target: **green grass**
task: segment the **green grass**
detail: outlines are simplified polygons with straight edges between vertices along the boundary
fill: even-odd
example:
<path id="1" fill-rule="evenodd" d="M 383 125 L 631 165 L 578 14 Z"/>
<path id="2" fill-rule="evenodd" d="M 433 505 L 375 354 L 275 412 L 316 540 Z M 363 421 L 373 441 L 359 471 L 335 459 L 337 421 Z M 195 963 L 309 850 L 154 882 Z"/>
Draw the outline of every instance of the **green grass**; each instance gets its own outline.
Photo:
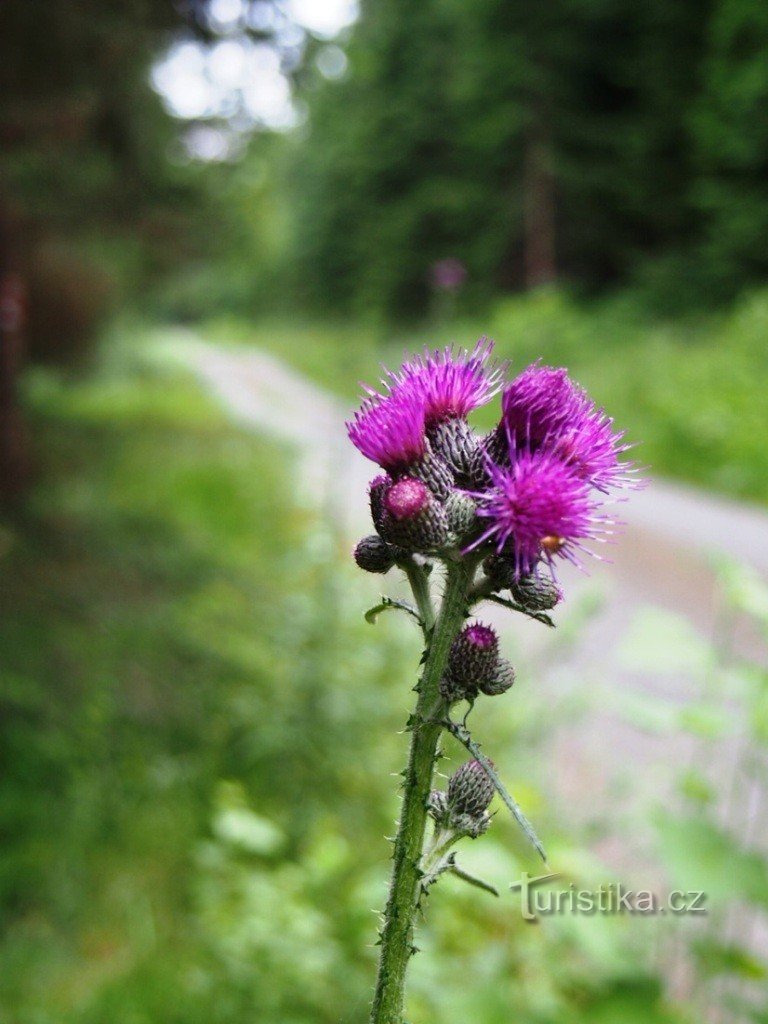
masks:
<path id="1" fill-rule="evenodd" d="M 768 502 L 768 407 L 763 390 L 768 374 L 768 291 L 747 296 L 729 313 L 682 321 L 654 321 L 628 298 L 589 305 L 579 304 L 560 292 L 544 292 L 501 302 L 487 317 L 439 325 L 430 330 L 382 333 L 362 326 L 282 321 L 255 325 L 222 321 L 208 326 L 212 338 L 256 344 L 275 352 L 302 372 L 354 403 L 358 380 L 377 381 L 380 362 L 396 365 L 404 350 L 450 343 L 470 344 L 483 333 L 496 339 L 499 354 L 511 360 L 514 371 L 539 358 L 550 364 L 565 365 L 637 444 L 636 458 L 654 472 L 742 498 Z M 487 426 L 492 420 L 487 413 L 478 422 Z"/>

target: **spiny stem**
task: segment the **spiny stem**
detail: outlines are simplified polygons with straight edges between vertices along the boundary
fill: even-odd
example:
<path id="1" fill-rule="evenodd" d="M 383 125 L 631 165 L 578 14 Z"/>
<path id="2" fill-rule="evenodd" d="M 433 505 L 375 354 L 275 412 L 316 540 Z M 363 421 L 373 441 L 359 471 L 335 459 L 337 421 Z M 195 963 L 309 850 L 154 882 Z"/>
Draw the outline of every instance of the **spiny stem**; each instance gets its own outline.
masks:
<path id="1" fill-rule="evenodd" d="M 428 713 L 436 703 L 450 648 L 464 621 L 468 593 L 475 571 L 475 562 L 455 561 L 448 564 L 444 597 L 428 643 L 423 673 L 418 688 L 418 700 L 413 718 L 411 744 L 405 776 L 402 809 L 394 846 L 391 882 L 380 939 L 381 950 L 378 974 L 371 1015 L 371 1024 L 402 1024 L 406 968 L 413 950 L 414 920 L 421 891 L 422 871 L 420 865 L 427 818 L 427 804 L 442 725 L 429 719 Z M 414 562 L 410 568 L 404 567 L 414 591 L 414 597 L 425 620 L 432 605 L 425 571 Z"/>

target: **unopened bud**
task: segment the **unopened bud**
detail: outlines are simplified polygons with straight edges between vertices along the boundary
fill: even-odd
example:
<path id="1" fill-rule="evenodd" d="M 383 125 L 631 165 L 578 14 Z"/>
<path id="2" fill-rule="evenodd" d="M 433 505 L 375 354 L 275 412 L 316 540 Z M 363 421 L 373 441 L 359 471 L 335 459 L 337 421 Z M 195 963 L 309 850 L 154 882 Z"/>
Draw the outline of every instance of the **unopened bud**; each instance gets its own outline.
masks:
<path id="1" fill-rule="evenodd" d="M 485 559 L 482 566 L 485 574 L 498 590 L 510 588 L 516 579 L 517 573 L 514 559 L 504 555 L 492 554 Z"/>
<path id="2" fill-rule="evenodd" d="M 387 573 L 395 563 L 397 552 L 393 546 L 387 543 L 380 537 L 374 534 L 363 538 L 354 549 L 354 558 L 359 568 L 372 573 Z"/>
<path id="3" fill-rule="evenodd" d="M 459 491 L 454 491 L 447 500 L 445 505 L 449 528 L 452 534 L 459 540 L 465 537 L 477 525 L 476 504 L 470 496 Z"/>
<path id="4" fill-rule="evenodd" d="M 483 814 L 491 804 L 495 791 L 495 787 L 482 764 L 476 760 L 470 760 L 459 767 L 448 782 L 448 808 L 454 814 L 467 815 L 477 818 Z"/>
<path id="5" fill-rule="evenodd" d="M 515 681 L 515 670 L 511 663 L 506 659 L 500 658 L 494 672 L 491 676 L 480 683 L 480 689 L 482 693 L 488 696 L 494 696 L 502 694 L 511 688 Z"/>
<path id="6" fill-rule="evenodd" d="M 432 790 L 427 800 L 427 809 L 429 814 L 438 825 L 446 824 L 448 819 L 448 797 L 447 793 L 441 790 Z"/>
<path id="7" fill-rule="evenodd" d="M 429 438 L 434 452 L 444 460 L 458 477 L 470 482 L 480 440 L 464 418 L 452 417 L 434 424 L 429 431 Z"/>
<path id="8" fill-rule="evenodd" d="M 386 475 L 379 475 L 369 483 L 369 504 L 373 523 L 377 530 L 379 529 L 383 518 L 384 510 L 384 497 L 388 488 L 392 485 L 392 479 Z"/>
<path id="9" fill-rule="evenodd" d="M 477 694 L 481 683 L 492 676 L 498 662 L 498 639 L 494 630 L 489 626 L 479 623 L 472 623 L 464 628 L 452 645 L 449 655 L 444 681 L 445 689 L 461 695 L 451 698 L 441 685 L 441 692 L 448 699 L 474 698 Z"/>
<path id="10" fill-rule="evenodd" d="M 522 606 L 531 611 L 546 611 L 554 608 L 562 598 L 562 591 L 552 579 L 544 575 L 531 574 L 527 576 L 522 576 L 511 584 L 510 588 L 513 599 Z"/>
<path id="11" fill-rule="evenodd" d="M 422 481 L 407 476 L 397 481 L 388 488 L 384 496 L 380 533 L 385 540 L 406 550 L 428 553 L 444 547 L 450 535 L 445 510 Z"/>

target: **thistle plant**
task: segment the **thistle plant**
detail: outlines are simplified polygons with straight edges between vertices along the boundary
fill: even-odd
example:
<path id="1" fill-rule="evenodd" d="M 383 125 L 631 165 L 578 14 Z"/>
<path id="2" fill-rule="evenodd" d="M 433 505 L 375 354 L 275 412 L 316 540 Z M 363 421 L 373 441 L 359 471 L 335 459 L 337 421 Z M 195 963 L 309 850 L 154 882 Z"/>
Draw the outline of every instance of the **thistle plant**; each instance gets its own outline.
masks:
<path id="1" fill-rule="evenodd" d="M 474 617 L 481 602 L 491 602 L 553 627 L 549 613 L 564 596 L 555 578 L 558 560 L 580 565 L 592 542 L 605 541 L 617 527 L 608 505 L 636 482 L 635 467 L 620 458 L 628 447 L 610 419 L 563 370 L 534 364 L 505 384 L 507 366 L 492 359 L 493 343 L 481 338 L 473 350 L 426 351 L 385 374 L 380 391 L 366 386 L 362 405 L 347 426 L 353 444 L 384 471 L 369 483 L 371 519 L 376 532 L 359 541 L 353 556 L 361 569 L 383 575 L 395 567 L 403 572 L 412 590 L 414 604 L 386 597 L 366 614 L 370 622 L 385 609 L 405 610 L 419 623 L 425 644 L 415 706 L 409 718 L 410 750 L 404 774 L 402 807 L 394 845 L 391 882 L 379 937 L 380 960 L 371 1016 L 371 1024 L 402 1024 L 406 968 L 414 951 L 414 920 L 428 892 L 445 872 L 494 893 L 494 888 L 460 868 L 454 846 L 482 835 L 491 824 L 488 808 L 497 793 L 544 861 L 542 844 L 467 727 L 467 715 L 477 700 L 503 697 L 515 683 L 515 670 L 501 652 L 496 630 Z M 442 733 L 451 734 L 472 756 L 452 776 L 445 791 L 431 788 Z M 499 424 L 483 438 L 470 427 L 467 415 L 502 392 Z M 443 577 L 439 606 L 435 607 L 435 576 Z"/>

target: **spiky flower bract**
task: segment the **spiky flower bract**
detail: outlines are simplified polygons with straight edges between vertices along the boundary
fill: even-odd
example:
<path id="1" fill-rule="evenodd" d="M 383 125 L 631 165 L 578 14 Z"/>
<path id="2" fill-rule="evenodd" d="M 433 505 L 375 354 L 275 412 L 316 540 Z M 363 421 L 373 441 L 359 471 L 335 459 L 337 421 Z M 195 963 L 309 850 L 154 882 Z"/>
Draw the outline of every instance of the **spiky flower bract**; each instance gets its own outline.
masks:
<path id="1" fill-rule="evenodd" d="M 360 408 L 346 425 L 348 434 L 353 444 L 363 455 L 392 473 L 401 472 L 424 456 L 427 449 L 424 409 L 420 402 L 404 393 L 385 396 L 371 393 L 363 402 Z"/>
<path id="2" fill-rule="evenodd" d="M 577 562 L 574 549 L 582 547 L 582 541 L 596 536 L 607 520 L 596 514 L 598 504 L 591 498 L 589 486 L 572 468 L 549 452 L 521 453 L 510 468 L 490 465 L 491 487 L 475 495 L 479 500 L 478 515 L 487 520 L 488 526 L 474 546 L 489 540 L 499 553 L 505 553 L 512 559 L 518 576 L 530 573 L 542 557 L 550 563 L 556 554 Z"/>
<path id="3" fill-rule="evenodd" d="M 488 402 L 501 389 L 505 366 L 489 361 L 493 350 L 493 342 L 486 338 L 481 338 L 472 351 L 450 347 L 432 351 L 425 349 L 423 353 L 405 362 L 399 371 L 388 372 L 386 384 L 393 396 L 407 396 L 410 401 L 422 406 L 427 427 L 451 418 L 464 418 L 474 409 Z"/>

